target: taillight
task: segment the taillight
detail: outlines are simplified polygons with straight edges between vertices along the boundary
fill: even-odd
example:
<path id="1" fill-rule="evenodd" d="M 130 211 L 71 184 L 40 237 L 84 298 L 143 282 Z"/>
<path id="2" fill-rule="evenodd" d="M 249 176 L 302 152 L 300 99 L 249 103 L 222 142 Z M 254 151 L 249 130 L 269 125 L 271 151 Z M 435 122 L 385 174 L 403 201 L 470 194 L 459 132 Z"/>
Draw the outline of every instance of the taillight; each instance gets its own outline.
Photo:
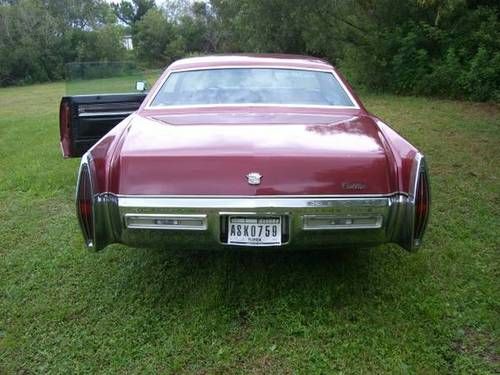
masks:
<path id="1" fill-rule="evenodd" d="M 62 152 L 64 157 L 71 157 L 73 153 L 72 151 L 71 136 L 71 108 L 69 102 L 62 100 L 60 107 L 60 116 L 59 120 L 60 130 L 60 141 Z"/>
<path id="2" fill-rule="evenodd" d="M 88 167 L 85 163 L 81 168 L 77 192 L 77 213 L 87 246 L 93 246 L 94 229 L 93 216 L 93 196 L 90 176 L 90 172 Z"/>
<path id="3" fill-rule="evenodd" d="M 414 230 L 414 239 L 418 245 L 424 233 L 426 226 L 429 214 L 430 198 L 429 183 L 427 174 L 424 170 L 420 172 L 415 196 L 415 207 Z"/>

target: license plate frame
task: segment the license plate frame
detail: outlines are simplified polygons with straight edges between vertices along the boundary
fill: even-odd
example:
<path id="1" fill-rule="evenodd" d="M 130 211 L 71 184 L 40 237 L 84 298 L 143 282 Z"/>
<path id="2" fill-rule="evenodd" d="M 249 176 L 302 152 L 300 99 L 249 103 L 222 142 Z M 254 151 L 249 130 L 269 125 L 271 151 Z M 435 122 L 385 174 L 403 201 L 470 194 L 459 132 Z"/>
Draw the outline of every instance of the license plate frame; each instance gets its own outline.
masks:
<path id="1" fill-rule="evenodd" d="M 283 245 L 283 228 L 284 218 L 280 215 L 261 215 L 232 214 L 227 216 L 227 237 L 226 244 L 236 246 L 264 247 L 277 246 Z"/>

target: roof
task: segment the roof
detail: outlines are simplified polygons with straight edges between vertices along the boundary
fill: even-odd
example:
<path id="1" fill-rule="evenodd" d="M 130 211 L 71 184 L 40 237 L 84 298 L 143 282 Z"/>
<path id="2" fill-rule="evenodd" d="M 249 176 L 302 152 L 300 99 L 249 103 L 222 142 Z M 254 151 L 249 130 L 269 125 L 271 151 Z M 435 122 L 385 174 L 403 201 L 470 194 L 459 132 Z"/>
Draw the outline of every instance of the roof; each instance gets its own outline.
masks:
<path id="1" fill-rule="evenodd" d="M 302 68 L 325 69 L 331 70 L 333 66 L 325 60 L 319 58 L 301 55 L 281 54 L 230 54 L 226 55 L 212 55 L 186 58 L 176 61 L 169 66 L 169 69 L 173 70 L 225 66 L 239 66 L 281 66 Z"/>

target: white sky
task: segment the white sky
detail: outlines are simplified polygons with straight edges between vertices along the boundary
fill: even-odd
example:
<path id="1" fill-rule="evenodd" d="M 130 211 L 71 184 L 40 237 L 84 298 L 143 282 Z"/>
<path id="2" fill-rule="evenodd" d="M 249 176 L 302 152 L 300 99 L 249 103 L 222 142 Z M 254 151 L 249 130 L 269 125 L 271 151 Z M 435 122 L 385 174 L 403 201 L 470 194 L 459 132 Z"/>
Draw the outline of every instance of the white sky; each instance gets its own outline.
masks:
<path id="1" fill-rule="evenodd" d="M 155 0 L 155 1 L 157 5 L 161 5 L 165 3 L 168 0 Z M 106 2 L 111 3 L 119 3 L 123 1 L 124 0 L 105 0 Z M 188 1 L 192 2 L 195 0 L 189 0 Z"/>

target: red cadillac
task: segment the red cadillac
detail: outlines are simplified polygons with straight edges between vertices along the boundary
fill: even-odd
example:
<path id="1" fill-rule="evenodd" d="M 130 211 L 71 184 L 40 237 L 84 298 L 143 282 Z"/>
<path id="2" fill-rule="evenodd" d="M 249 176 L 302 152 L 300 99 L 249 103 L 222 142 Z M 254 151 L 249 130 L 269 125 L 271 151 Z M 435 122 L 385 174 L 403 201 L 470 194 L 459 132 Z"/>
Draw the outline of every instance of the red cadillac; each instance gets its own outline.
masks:
<path id="1" fill-rule="evenodd" d="M 76 195 L 77 214 L 87 247 L 99 250 L 114 242 L 135 246 L 187 246 L 195 248 L 254 247 L 282 247 L 288 249 L 306 249 L 373 246 L 384 243 L 396 243 L 408 250 L 419 248 L 428 218 L 430 198 L 428 177 L 424 157 L 419 151 L 378 118 L 368 112 L 348 84 L 328 62 L 312 57 L 277 55 L 228 55 L 190 58 L 179 60 L 168 67 L 149 93 L 70 96 L 62 99 L 60 110 L 61 146 L 65 157 L 82 156 Z"/>

